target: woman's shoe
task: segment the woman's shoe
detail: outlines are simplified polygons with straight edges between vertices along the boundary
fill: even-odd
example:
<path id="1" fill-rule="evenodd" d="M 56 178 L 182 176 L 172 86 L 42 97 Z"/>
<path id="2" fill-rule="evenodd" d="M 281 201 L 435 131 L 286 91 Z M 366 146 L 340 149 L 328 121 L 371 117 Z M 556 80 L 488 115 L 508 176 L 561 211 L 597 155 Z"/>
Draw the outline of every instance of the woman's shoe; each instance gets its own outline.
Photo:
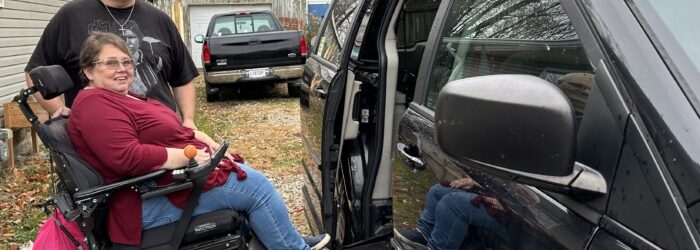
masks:
<path id="1" fill-rule="evenodd" d="M 327 246 L 331 239 L 330 235 L 326 234 L 316 235 L 318 236 L 308 237 L 303 237 L 303 238 L 306 243 L 306 244 L 310 246 L 312 250 L 318 250 L 322 249 Z"/>
<path id="2" fill-rule="evenodd" d="M 416 229 L 399 229 L 401 230 L 394 229 L 394 236 L 399 239 L 399 240 L 408 244 L 413 247 L 424 247 L 427 245 L 427 241 L 421 232 Z"/>

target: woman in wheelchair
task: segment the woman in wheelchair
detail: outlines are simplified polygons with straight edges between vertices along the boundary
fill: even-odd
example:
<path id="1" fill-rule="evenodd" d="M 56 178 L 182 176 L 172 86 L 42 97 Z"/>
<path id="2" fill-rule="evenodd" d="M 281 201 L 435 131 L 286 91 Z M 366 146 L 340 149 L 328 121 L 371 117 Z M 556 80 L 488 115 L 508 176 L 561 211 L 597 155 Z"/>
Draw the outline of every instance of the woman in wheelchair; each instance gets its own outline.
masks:
<path id="1" fill-rule="evenodd" d="M 209 159 L 209 154 L 220 146 L 204 133 L 182 126 L 178 116 L 172 110 L 155 100 L 131 94 L 128 90 L 134 79 L 134 61 L 124 41 L 114 34 L 95 32 L 88 37 L 81 48 L 80 61 L 85 87 L 76 97 L 68 124 L 68 133 L 78 153 L 110 183 L 162 169 L 172 170 L 186 166 L 188 161 L 182 150 L 186 145 L 195 145 L 198 149 L 195 160 L 201 163 Z M 287 208 L 278 192 L 265 176 L 247 165 L 225 158 L 208 177 L 194 214 L 202 214 L 223 209 L 230 209 L 245 213 L 248 217 L 253 230 L 267 249 L 320 249 L 329 242 L 330 238 L 327 234 L 306 238 L 301 237 L 290 221 Z M 133 190 L 123 190 L 114 194 L 110 200 L 108 219 L 108 234 L 113 242 L 126 245 L 140 245 L 141 235 L 136 232 L 174 222 L 180 218 L 189 190 L 180 191 L 164 196 L 143 200 Z M 168 174 L 155 181 L 154 185 L 164 185 L 173 182 L 173 176 Z"/>

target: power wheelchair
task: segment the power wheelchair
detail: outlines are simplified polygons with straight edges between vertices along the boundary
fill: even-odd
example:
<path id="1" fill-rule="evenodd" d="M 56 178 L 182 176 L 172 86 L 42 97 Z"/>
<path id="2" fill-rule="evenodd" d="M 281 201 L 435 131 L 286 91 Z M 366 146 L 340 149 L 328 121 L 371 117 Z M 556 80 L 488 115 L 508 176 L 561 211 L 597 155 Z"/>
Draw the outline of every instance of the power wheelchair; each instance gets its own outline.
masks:
<path id="1" fill-rule="evenodd" d="M 178 171 L 173 171 L 173 175 L 178 182 L 165 186 L 146 188 L 142 184 L 166 174 L 166 170 L 161 170 L 133 178 L 107 184 L 100 175 L 83 159 L 76 152 L 66 130 L 67 118 L 58 116 L 41 124 L 27 102 L 28 97 L 38 91 L 44 99 L 48 100 L 56 97 L 73 87 L 72 81 L 61 66 L 53 65 L 34 68 L 30 73 L 34 86 L 21 91 L 18 101 L 21 110 L 36 131 L 44 145 L 49 149 L 52 165 L 57 175 L 56 193 L 44 203 L 44 208 L 57 207 L 67 220 L 75 220 L 86 238 L 74 240 L 85 240 L 90 249 L 265 249 L 248 228 L 246 217 L 233 210 L 220 210 L 197 216 L 192 215 L 208 175 L 216 167 L 226 151 L 228 144 L 224 142 L 218 151 L 214 153 L 208 164 L 198 165 L 192 159 L 187 167 Z M 124 189 L 130 189 L 134 192 L 138 192 L 143 200 L 189 188 L 193 189 L 179 221 L 169 224 L 135 233 L 142 233 L 141 246 L 128 246 L 111 243 L 106 232 L 107 204 L 113 192 Z"/>

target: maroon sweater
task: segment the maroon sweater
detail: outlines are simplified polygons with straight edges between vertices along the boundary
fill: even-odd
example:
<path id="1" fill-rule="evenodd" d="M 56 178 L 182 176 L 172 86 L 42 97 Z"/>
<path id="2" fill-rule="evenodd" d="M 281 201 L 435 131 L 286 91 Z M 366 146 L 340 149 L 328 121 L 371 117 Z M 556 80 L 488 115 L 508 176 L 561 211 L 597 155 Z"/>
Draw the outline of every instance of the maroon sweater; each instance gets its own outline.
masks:
<path id="1" fill-rule="evenodd" d="M 178 117 L 172 110 L 153 99 L 135 99 L 103 89 L 85 89 L 80 91 L 74 102 L 68 125 L 68 133 L 78 153 L 110 183 L 156 171 L 165 163 L 167 156 L 165 147 L 183 148 L 190 143 L 200 149 L 209 147 L 205 144 L 195 139 L 193 130 L 182 126 Z M 138 194 L 131 190 L 123 190 L 114 194 L 109 203 L 108 232 L 113 242 L 130 245 L 139 245 L 141 240 L 141 200 Z M 239 167 L 230 161 L 222 161 L 218 169 L 211 173 L 204 188 L 205 190 L 221 185 L 227 181 L 230 172 Z M 178 207 L 183 208 L 190 190 L 185 190 L 168 195 L 169 200 Z M 172 176 L 168 174 L 155 182 L 160 185 L 172 182 Z"/>

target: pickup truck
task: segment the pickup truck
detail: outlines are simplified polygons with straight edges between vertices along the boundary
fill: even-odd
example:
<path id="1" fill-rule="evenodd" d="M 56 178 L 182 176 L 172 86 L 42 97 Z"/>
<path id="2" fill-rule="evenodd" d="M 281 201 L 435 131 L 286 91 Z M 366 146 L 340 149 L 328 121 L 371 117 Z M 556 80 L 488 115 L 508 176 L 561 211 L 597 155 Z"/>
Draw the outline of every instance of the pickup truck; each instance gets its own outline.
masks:
<path id="1" fill-rule="evenodd" d="M 225 88 L 239 88 L 243 85 L 266 85 L 272 87 L 277 83 L 288 82 L 288 94 L 293 97 L 299 97 L 299 82 L 303 74 L 303 69 L 306 58 L 307 50 L 305 38 L 300 31 L 285 31 L 274 14 L 269 11 L 240 11 L 215 15 L 211 18 L 206 35 L 195 35 L 195 42 L 203 43 L 202 50 L 203 73 L 205 82 L 207 101 L 212 102 L 220 99 L 220 89 Z"/>

